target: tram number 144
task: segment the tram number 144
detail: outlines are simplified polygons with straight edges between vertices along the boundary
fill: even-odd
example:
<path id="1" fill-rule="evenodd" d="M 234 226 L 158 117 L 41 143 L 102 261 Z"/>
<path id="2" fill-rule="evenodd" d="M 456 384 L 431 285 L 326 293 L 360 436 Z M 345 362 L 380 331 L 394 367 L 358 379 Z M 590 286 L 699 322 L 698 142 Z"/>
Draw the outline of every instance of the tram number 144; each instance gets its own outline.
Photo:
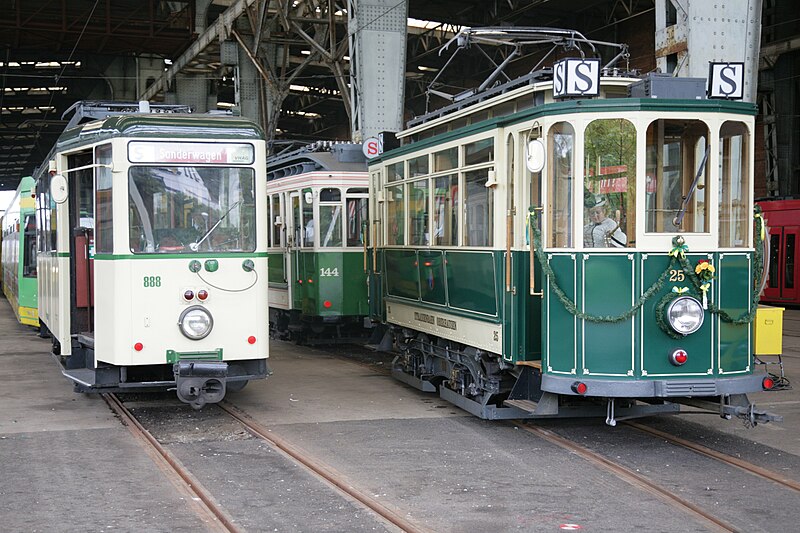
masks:
<path id="1" fill-rule="evenodd" d="M 339 275 L 338 268 L 320 268 L 320 277 L 338 277 Z"/>

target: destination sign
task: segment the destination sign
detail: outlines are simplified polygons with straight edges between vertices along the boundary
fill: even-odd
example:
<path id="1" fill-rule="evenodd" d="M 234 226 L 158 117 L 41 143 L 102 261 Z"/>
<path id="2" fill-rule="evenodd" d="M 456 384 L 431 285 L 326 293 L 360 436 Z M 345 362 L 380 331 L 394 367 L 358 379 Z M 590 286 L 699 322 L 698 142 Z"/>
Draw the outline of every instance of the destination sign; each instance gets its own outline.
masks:
<path id="1" fill-rule="evenodd" d="M 215 143 L 183 142 L 131 141 L 128 146 L 128 158 L 131 163 L 168 163 L 191 164 L 252 164 L 254 160 L 254 146 L 247 143 Z"/>

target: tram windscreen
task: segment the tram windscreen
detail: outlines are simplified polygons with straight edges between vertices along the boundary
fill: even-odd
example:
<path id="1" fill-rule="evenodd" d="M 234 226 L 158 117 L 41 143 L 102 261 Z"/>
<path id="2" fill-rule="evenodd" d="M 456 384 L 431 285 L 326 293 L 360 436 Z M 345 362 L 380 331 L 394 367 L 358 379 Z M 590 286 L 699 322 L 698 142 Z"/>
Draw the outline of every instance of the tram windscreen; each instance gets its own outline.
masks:
<path id="1" fill-rule="evenodd" d="M 129 230 L 130 248 L 133 253 L 251 252 L 255 250 L 256 232 L 254 185 L 254 171 L 249 168 L 224 167 L 158 166 L 135 166 L 129 170 Z"/>

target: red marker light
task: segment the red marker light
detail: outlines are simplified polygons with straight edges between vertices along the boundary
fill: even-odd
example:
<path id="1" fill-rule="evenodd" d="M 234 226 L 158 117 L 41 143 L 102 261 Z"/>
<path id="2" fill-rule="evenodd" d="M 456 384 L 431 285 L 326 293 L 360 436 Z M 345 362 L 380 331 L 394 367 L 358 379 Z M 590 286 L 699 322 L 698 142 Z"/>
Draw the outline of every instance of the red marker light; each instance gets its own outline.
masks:
<path id="1" fill-rule="evenodd" d="M 191 301 L 194 297 L 194 295 L 193 291 L 189 290 L 186 290 L 183 295 L 183 296 L 186 301 Z"/>
<path id="2" fill-rule="evenodd" d="M 137 342 L 136 344 L 135 342 L 134 348 L 137 352 L 142 351 L 143 347 L 143 345 L 141 342 Z"/>
<path id="3" fill-rule="evenodd" d="M 576 394 L 583 395 L 587 392 L 588 388 L 588 387 L 585 383 L 581 382 L 574 382 L 571 387 L 572 391 L 576 393 Z"/>
<path id="4" fill-rule="evenodd" d="M 206 290 L 199 290 L 197 294 L 197 298 L 202 301 L 206 300 L 207 299 L 209 294 L 208 293 Z"/>
<path id="5" fill-rule="evenodd" d="M 688 359 L 688 353 L 684 350 L 679 348 L 673 351 L 669 356 L 669 360 L 672 365 L 676 366 L 680 366 L 686 363 Z"/>
<path id="6" fill-rule="evenodd" d="M 770 377 L 765 377 L 762 381 L 762 386 L 764 390 L 770 390 L 774 388 L 775 384 L 774 380 Z"/>
<path id="7" fill-rule="evenodd" d="M 256 337 L 254 336 L 249 336 L 247 340 L 248 343 L 251 344 L 251 345 L 256 343 Z"/>
<path id="8" fill-rule="evenodd" d="M 332 304 L 329 300 L 325 300 L 323 303 L 323 306 L 326 308 L 331 308 Z"/>
<path id="9" fill-rule="evenodd" d="M 313 284 L 313 279 L 309 278 L 308 281 L 308 283 Z"/>

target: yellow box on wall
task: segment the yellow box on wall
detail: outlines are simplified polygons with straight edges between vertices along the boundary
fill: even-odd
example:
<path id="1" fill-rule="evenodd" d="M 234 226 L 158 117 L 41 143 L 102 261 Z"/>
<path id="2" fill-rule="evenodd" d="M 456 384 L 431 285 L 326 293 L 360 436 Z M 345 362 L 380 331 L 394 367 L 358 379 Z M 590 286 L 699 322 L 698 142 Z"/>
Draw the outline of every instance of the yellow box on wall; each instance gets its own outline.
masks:
<path id="1" fill-rule="evenodd" d="M 784 308 L 760 305 L 757 310 L 754 329 L 755 345 L 754 353 L 757 355 L 778 355 L 782 353 L 782 325 Z"/>

